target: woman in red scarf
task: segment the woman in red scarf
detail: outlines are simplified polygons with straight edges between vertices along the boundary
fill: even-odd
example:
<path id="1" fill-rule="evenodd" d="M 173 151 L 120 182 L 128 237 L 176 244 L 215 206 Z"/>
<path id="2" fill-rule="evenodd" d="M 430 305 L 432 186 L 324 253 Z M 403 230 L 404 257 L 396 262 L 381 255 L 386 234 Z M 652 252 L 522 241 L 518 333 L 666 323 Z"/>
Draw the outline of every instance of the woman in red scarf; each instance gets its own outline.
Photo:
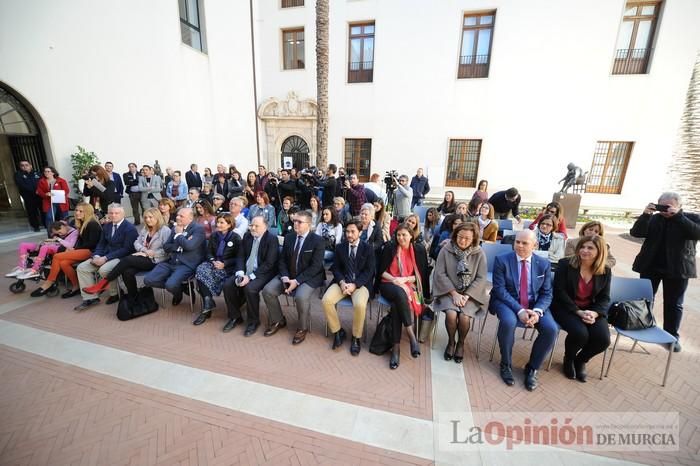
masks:
<path id="1" fill-rule="evenodd" d="M 47 227 L 47 231 L 50 231 L 49 226 L 54 222 L 64 219 L 69 209 L 69 201 L 68 196 L 70 191 L 66 180 L 60 177 L 58 173 L 54 167 L 48 166 L 43 169 L 43 175 L 38 181 L 36 193 L 42 200 L 42 211 L 45 215 L 45 219 Z M 52 203 L 51 190 L 58 191 L 64 191 L 64 202 L 60 203 Z"/>
<path id="2" fill-rule="evenodd" d="M 401 328 L 405 327 L 410 340 L 411 354 L 416 359 L 420 354 L 420 348 L 413 329 L 413 315 L 417 316 L 422 312 L 423 304 L 423 298 L 430 295 L 427 254 L 425 248 L 419 243 L 414 243 L 410 228 L 405 224 L 400 224 L 394 233 L 394 240 L 388 243 L 383 249 L 380 257 L 377 278 L 381 295 L 392 304 L 391 316 L 392 322 L 393 345 L 389 368 L 395 369 L 399 366 L 400 354 Z"/>

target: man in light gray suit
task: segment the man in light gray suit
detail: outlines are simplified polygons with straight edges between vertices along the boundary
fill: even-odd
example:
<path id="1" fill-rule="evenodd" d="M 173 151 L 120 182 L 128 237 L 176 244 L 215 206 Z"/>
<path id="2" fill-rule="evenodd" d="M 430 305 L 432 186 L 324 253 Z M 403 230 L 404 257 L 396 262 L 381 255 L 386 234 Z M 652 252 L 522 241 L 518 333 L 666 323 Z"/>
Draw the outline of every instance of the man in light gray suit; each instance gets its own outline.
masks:
<path id="1" fill-rule="evenodd" d="M 138 181 L 139 191 L 141 194 L 141 205 L 144 211 L 149 208 L 154 207 L 158 207 L 158 203 L 161 198 L 161 192 L 163 187 L 161 178 L 157 175 L 154 174 L 152 167 L 148 165 L 144 165 L 142 171 L 143 169 L 144 176 L 140 177 Z"/>

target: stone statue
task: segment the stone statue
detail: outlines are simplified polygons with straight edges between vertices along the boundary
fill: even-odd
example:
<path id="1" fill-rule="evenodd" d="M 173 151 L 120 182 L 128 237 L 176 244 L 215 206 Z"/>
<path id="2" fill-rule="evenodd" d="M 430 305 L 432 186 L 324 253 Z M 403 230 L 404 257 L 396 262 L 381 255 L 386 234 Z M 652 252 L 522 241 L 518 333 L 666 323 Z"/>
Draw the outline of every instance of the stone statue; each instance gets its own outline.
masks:
<path id="1" fill-rule="evenodd" d="M 155 160 L 154 167 L 153 165 L 154 174 L 162 178 L 162 174 L 160 166 L 158 160 Z"/>
<path id="2" fill-rule="evenodd" d="M 582 176 L 583 172 L 581 168 L 572 163 L 567 164 L 567 173 L 558 183 L 563 183 L 560 193 L 566 193 L 569 188 L 573 187 L 576 183 L 578 177 Z"/>

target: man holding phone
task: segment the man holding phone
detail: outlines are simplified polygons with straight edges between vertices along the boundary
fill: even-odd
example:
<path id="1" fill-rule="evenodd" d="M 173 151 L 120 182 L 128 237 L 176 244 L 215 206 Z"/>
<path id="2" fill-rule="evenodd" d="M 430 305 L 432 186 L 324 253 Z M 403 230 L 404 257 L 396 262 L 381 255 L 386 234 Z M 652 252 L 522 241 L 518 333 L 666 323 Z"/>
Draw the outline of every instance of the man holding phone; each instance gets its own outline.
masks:
<path id="1" fill-rule="evenodd" d="M 697 214 L 683 212 L 680 194 L 672 192 L 665 192 L 659 197 L 658 202 L 648 204 L 629 232 L 632 236 L 645 239 L 633 265 L 633 270 L 639 273 L 641 278 L 647 278 L 651 280 L 655 295 L 659 285 L 663 280 L 663 329 L 677 338 L 674 348 L 675 353 L 681 351 L 679 340 L 679 330 L 683 312 L 684 295 L 690 278 L 696 278 L 696 243 L 700 236 L 700 218 Z"/>

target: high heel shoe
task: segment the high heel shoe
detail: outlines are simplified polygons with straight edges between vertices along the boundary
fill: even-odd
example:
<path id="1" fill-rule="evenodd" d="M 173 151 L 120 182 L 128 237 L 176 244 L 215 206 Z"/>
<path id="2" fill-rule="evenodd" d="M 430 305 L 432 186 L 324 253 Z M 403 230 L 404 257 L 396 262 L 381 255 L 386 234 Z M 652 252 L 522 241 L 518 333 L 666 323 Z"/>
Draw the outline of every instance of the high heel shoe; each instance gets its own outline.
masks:
<path id="1" fill-rule="evenodd" d="M 463 359 L 464 347 L 464 343 L 460 344 L 456 344 L 458 345 L 455 347 L 454 359 L 453 359 L 455 363 L 460 364 L 462 363 Z M 459 355 L 458 352 L 462 352 Z"/>
<path id="2" fill-rule="evenodd" d="M 411 354 L 413 358 L 417 358 L 421 355 L 419 344 L 417 340 L 415 340 L 410 342 Z"/>
<path id="3" fill-rule="evenodd" d="M 390 369 L 395 370 L 393 369 L 397 369 L 399 367 L 400 355 L 400 349 L 395 349 L 397 350 L 392 350 L 390 361 Z"/>
<path id="4" fill-rule="evenodd" d="M 448 342 L 447 346 L 444 352 L 444 358 L 447 362 L 448 361 L 452 359 L 454 355 L 454 349 L 455 343 L 453 342 Z M 448 351 L 452 348 L 452 352 Z"/>
<path id="5" fill-rule="evenodd" d="M 33 291 L 30 295 L 32 297 L 39 297 L 47 295 L 47 294 L 55 291 L 59 288 L 58 287 L 57 283 L 53 283 L 50 287 L 45 289 L 40 287 Z"/>

